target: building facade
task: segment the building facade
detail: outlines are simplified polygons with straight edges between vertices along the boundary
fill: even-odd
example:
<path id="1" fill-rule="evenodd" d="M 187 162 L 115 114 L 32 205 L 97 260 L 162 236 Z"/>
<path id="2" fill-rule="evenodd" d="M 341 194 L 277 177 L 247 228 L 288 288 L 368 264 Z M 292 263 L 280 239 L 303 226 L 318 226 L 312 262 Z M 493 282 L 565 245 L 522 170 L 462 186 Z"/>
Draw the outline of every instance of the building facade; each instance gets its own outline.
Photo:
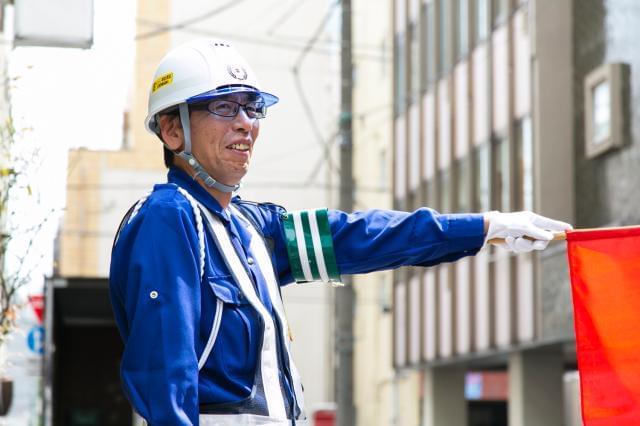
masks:
<path id="1" fill-rule="evenodd" d="M 631 48 L 640 22 L 640 6 L 628 0 L 593 0 L 585 2 L 530 0 L 394 0 L 394 205 L 406 210 L 426 205 L 444 212 L 531 210 L 570 222 L 577 228 L 640 224 L 638 185 L 639 136 L 637 71 L 640 55 Z M 553 243 L 543 253 L 515 255 L 487 246 L 477 256 L 437 268 L 400 270 L 394 274 L 394 365 L 397 371 L 420 375 L 415 392 L 420 414 L 405 424 L 444 425 L 508 424 L 513 425 L 580 424 L 571 298 L 564 243 Z M 489 371 L 507 374 L 503 407 L 482 405 L 482 391 L 474 392 L 474 378 Z"/>

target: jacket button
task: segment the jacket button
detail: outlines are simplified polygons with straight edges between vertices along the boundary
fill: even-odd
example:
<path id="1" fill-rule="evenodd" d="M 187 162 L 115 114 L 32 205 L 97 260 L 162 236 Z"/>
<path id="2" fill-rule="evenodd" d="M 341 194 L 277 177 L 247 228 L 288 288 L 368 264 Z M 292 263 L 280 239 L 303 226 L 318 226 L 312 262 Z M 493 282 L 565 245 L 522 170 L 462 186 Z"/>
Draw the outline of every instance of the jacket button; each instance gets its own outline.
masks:
<path id="1" fill-rule="evenodd" d="M 254 263 L 254 259 L 252 257 L 248 257 L 247 260 L 247 261 L 249 265 L 253 265 Z"/>
<path id="2" fill-rule="evenodd" d="M 158 292 L 154 290 L 155 291 L 151 291 L 149 295 L 151 299 L 156 299 L 158 296 Z"/>

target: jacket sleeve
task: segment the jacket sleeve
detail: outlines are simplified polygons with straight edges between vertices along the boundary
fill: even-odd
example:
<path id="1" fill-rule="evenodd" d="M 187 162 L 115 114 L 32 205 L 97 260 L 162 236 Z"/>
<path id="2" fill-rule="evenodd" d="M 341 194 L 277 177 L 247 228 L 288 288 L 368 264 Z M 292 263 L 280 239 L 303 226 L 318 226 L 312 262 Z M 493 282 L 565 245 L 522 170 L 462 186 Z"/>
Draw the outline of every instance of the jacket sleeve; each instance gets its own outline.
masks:
<path id="1" fill-rule="evenodd" d="M 155 202 L 153 206 L 144 206 L 137 218 L 123 230 L 112 255 L 111 276 L 111 296 L 118 325 L 125 342 L 121 368 L 123 386 L 135 410 L 151 425 L 187 425 L 198 424 L 198 361 L 194 346 L 200 315 L 200 282 L 197 234 L 192 223 L 193 211 L 177 209 L 175 205 Z"/>
<path id="2" fill-rule="evenodd" d="M 484 222 L 482 214 L 440 214 L 431 209 L 421 208 L 411 213 L 386 210 L 373 210 L 349 214 L 331 209 L 328 214 L 337 264 L 341 274 L 354 274 L 394 268 L 402 266 L 430 266 L 445 262 L 450 262 L 469 255 L 475 255 L 484 244 Z"/>
<path id="3" fill-rule="evenodd" d="M 279 231 L 276 241 L 277 266 L 281 277 L 300 282 L 322 279 L 323 275 L 332 278 L 340 274 L 359 274 L 411 265 L 416 266 L 430 266 L 445 262 L 454 261 L 464 256 L 475 255 L 484 244 L 484 223 L 482 214 L 440 214 L 432 209 L 422 208 L 411 213 L 388 210 L 371 210 L 349 214 L 342 211 L 321 209 L 280 214 Z"/>

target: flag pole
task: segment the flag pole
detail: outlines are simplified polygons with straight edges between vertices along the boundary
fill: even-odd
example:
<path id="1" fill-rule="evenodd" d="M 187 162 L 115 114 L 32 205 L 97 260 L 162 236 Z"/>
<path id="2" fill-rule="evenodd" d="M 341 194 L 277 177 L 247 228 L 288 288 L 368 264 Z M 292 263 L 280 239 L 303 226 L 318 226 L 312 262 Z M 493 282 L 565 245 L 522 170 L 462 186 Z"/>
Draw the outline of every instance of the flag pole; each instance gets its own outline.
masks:
<path id="1" fill-rule="evenodd" d="M 559 233 L 554 233 L 553 241 L 562 241 L 566 240 L 566 233 L 564 232 L 557 232 Z M 487 241 L 490 244 L 497 245 L 506 243 L 504 238 L 493 238 Z M 526 236 L 523 238 L 533 241 L 536 239 Z"/>

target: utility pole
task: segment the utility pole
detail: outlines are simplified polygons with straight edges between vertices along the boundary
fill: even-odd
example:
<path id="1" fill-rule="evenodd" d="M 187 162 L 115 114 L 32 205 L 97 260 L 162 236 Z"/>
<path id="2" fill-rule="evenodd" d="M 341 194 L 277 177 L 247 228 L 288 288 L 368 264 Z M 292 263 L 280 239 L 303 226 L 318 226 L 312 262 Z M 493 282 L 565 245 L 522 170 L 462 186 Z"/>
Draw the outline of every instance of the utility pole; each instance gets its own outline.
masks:
<path id="1" fill-rule="evenodd" d="M 353 360 L 354 346 L 353 327 L 355 296 L 351 277 L 344 277 L 344 287 L 337 288 L 335 298 L 336 320 L 335 341 L 338 361 L 335 380 L 337 388 L 337 426 L 352 426 L 356 424 L 356 417 L 353 399 Z M 341 109 L 339 126 L 340 130 L 340 197 L 339 201 L 340 209 L 346 212 L 352 212 L 354 203 L 354 186 L 352 168 L 352 99 L 353 77 L 352 50 L 351 0 L 342 0 L 341 27 Z"/>

